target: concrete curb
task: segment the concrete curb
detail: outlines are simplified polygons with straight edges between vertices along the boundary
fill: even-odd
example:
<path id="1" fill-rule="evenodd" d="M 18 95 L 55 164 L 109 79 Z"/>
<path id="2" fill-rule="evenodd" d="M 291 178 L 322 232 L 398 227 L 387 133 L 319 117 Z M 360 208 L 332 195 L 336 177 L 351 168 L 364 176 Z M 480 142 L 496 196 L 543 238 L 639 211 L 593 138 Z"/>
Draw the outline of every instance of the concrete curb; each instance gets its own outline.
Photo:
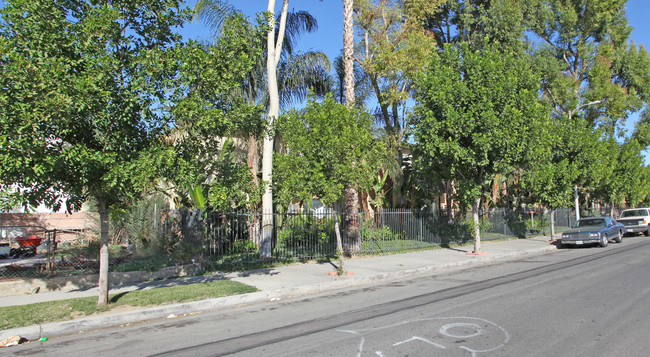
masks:
<path id="1" fill-rule="evenodd" d="M 532 249 L 504 254 L 477 256 L 473 259 L 459 262 L 431 265 L 413 269 L 378 274 L 370 276 L 352 276 L 330 282 L 259 292 L 216 298 L 193 302 L 161 306 L 134 311 L 100 315 L 90 317 L 5 330 L 0 332 L 0 339 L 12 336 L 21 336 L 31 340 L 37 340 L 43 337 L 49 337 L 123 325 L 157 319 L 170 318 L 222 308 L 276 301 L 309 295 L 313 295 L 340 289 L 409 277 L 413 277 L 454 268 L 476 266 L 526 255 L 544 254 L 557 250 L 556 246 L 549 246 L 541 248 Z"/>

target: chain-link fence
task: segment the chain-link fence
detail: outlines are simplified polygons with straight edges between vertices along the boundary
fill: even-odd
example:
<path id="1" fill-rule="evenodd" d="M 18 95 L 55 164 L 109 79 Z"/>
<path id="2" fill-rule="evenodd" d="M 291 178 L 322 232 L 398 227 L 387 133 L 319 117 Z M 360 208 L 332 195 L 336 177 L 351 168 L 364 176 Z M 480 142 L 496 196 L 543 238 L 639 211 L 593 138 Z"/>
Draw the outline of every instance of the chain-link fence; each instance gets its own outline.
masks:
<path id="1" fill-rule="evenodd" d="M 498 208 L 489 210 L 480 214 L 481 222 L 481 229 L 482 239 L 494 239 L 494 237 L 523 237 L 531 235 L 551 235 L 551 215 L 554 215 L 554 220 L 555 232 L 559 233 L 568 229 L 574 225 L 575 221 L 575 211 L 571 209 L 559 209 L 552 211 L 541 209 L 532 210 L 523 208 L 515 209 Z"/>
<path id="2" fill-rule="evenodd" d="M 93 274 L 99 272 L 99 241 L 93 233 L 70 229 L 48 229 L 38 226 L 2 226 L 0 232 L 0 281 L 23 279 L 47 279 L 55 277 Z M 132 256 L 118 246 L 113 250 L 109 265 L 111 271 L 125 260 Z"/>

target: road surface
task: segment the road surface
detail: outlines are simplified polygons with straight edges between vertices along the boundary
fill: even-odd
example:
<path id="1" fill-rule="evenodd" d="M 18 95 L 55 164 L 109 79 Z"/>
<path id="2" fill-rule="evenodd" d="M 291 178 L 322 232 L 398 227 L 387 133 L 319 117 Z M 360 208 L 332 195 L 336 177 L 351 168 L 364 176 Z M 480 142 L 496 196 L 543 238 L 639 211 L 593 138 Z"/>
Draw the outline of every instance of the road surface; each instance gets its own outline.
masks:
<path id="1" fill-rule="evenodd" d="M 44 343 L 34 342 L 0 351 L 0 355 L 33 356 L 211 356 L 224 355 L 247 356 L 585 356 L 646 356 L 649 352 L 650 310 L 648 300 L 650 291 L 650 237 L 629 237 L 620 244 L 610 244 L 608 248 L 588 247 L 561 250 L 555 253 L 501 262 L 492 265 L 438 273 L 430 276 L 363 287 L 310 297 L 229 309 L 102 330 L 90 333 L 56 337 Z"/>

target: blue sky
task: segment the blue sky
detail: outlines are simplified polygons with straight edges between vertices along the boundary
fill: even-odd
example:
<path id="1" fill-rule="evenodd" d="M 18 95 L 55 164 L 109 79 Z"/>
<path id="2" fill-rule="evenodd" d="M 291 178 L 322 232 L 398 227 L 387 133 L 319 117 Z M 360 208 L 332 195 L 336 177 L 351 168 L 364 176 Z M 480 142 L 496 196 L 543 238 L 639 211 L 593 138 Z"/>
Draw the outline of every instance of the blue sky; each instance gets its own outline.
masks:
<path id="1" fill-rule="evenodd" d="M 303 51 L 312 50 L 318 50 L 324 52 L 332 62 L 339 53 L 342 47 L 343 37 L 343 6 L 341 0 L 289 0 L 290 10 L 298 11 L 303 10 L 308 12 L 317 19 L 319 28 L 316 32 L 309 34 L 305 34 L 301 39 L 299 45 L 299 49 Z M 229 0 L 229 3 L 241 10 L 249 16 L 253 16 L 257 13 L 266 11 L 268 2 L 265 0 Z M 202 23 L 191 23 L 186 25 L 182 32 L 184 36 L 195 39 L 209 41 L 211 36 Z M 282 0 L 276 0 L 276 13 L 281 10 Z M 189 0 L 185 3 L 192 8 L 196 2 L 196 0 Z"/>
<path id="2" fill-rule="evenodd" d="M 320 28 L 314 33 L 306 34 L 300 39 L 299 49 L 303 51 L 312 50 L 323 51 L 332 62 L 339 54 L 342 47 L 343 29 L 343 6 L 341 0 L 290 0 L 290 9 L 307 11 L 317 19 Z M 650 13 L 650 0 L 627 0 L 627 11 L 629 24 L 633 29 L 631 38 L 637 45 L 642 44 L 648 49 L 650 45 L 650 24 L 648 20 Z M 230 3 L 250 16 L 267 9 L 267 0 L 231 0 Z M 209 41 L 210 36 L 204 25 L 200 23 L 191 23 L 186 25 L 182 32 L 184 36 L 195 39 Z M 634 124 L 638 119 L 638 114 L 634 114 L 627 120 L 626 129 L 629 135 L 634 128 Z M 646 150 L 645 155 L 646 165 L 650 165 L 650 150 Z M 282 0 L 276 0 L 276 12 L 281 9 Z M 196 0 L 189 0 L 186 5 L 193 6 Z"/>
<path id="3" fill-rule="evenodd" d="M 648 21 L 648 17 L 650 14 L 650 2 L 646 0 L 628 0 L 627 5 L 628 22 L 633 28 L 631 39 L 638 45 L 643 44 L 647 51 L 649 50 L 650 42 L 650 24 Z M 638 114 L 633 114 L 628 120 L 626 124 L 626 128 L 629 134 L 633 130 L 634 124 L 638 119 Z M 645 150 L 645 164 L 650 166 L 650 150 Z"/>

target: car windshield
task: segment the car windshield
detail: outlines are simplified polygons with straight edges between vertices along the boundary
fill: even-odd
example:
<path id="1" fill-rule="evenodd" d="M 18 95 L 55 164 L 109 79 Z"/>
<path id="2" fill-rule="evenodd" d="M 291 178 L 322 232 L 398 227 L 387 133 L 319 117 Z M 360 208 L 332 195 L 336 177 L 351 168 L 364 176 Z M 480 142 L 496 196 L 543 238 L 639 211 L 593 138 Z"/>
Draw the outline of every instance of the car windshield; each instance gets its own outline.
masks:
<path id="1" fill-rule="evenodd" d="M 642 216 L 646 216 L 648 215 L 648 211 L 645 209 L 640 209 L 636 210 L 627 210 L 622 212 L 621 217 L 629 217 Z"/>
<path id="2" fill-rule="evenodd" d="M 575 228 L 586 227 L 604 227 L 606 223 L 605 224 L 605 219 L 581 219 L 576 223 Z"/>

